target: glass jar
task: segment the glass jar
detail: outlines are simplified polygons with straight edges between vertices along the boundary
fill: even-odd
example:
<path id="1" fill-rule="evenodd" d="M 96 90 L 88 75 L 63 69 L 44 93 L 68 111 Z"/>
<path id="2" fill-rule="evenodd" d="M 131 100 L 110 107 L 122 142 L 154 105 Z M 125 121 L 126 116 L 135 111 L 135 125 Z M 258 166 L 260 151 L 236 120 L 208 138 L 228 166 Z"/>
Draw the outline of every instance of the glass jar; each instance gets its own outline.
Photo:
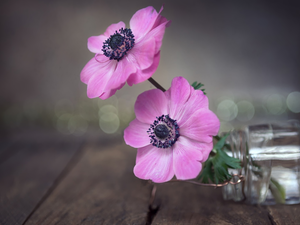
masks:
<path id="1" fill-rule="evenodd" d="M 227 200 L 231 199 L 235 201 L 240 201 L 244 200 L 248 203 L 253 204 L 263 204 L 267 205 L 279 203 L 284 204 L 295 204 L 300 203 L 300 125 L 298 121 L 287 121 L 289 122 L 257 125 L 249 126 L 242 130 L 232 131 L 228 137 L 227 140 L 230 145 L 231 151 L 229 155 L 240 159 L 242 164 L 242 169 L 230 171 L 233 174 L 240 174 L 245 176 L 245 182 L 237 185 L 230 184 L 222 188 L 223 198 Z"/>

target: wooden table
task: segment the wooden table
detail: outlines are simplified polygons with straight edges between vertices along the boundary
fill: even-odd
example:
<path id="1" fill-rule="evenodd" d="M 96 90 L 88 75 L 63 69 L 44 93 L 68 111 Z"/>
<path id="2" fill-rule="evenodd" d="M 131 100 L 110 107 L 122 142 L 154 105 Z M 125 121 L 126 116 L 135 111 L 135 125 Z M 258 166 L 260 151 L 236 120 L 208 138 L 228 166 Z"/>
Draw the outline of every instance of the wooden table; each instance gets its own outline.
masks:
<path id="1" fill-rule="evenodd" d="M 132 172 L 135 161 L 136 150 L 124 144 L 122 135 L 109 135 L 98 132 L 93 132 L 82 137 L 64 135 L 49 131 L 36 129 L 19 132 L 1 134 L 0 151 L 0 224 L 109 224 L 159 224 L 169 225 L 190 224 L 300 224 L 300 205 L 255 206 L 223 200 L 220 189 L 201 187 L 186 183 L 168 183 L 158 185 L 157 195 L 155 201 L 158 208 L 149 210 L 149 200 L 151 188 L 147 181 L 138 180 Z"/>

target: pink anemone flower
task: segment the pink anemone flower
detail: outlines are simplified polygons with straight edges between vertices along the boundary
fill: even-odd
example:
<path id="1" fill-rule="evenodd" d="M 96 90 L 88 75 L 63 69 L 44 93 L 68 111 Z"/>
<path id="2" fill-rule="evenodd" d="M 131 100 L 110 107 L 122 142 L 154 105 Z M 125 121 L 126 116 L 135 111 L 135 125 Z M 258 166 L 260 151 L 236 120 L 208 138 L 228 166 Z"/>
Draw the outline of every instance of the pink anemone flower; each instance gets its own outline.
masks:
<path id="1" fill-rule="evenodd" d="M 206 161 L 213 147 L 212 137 L 218 134 L 220 123 L 217 117 L 208 107 L 208 97 L 200 90 L 196 90 L 182 77 L 177 77 L 172 80 L 171 88 L 165 92 L 155 89 L 144 92 L 138 96 L 134 109 L 136 117 L 124 131 L 124 137 L 126 144 L 138 149 L 137 150 L 136 164 L 134 168 L 134 173 L 138 178 L 152 181 L 158 183 L 166 182 L 172 179 L 174 175 L 180 180 L 193 179 L 199 174 L 202 168 L 202 162 Z"/>
<path id="2" fill-rule="evenodd" d="M 160 14 L 163 9 L 163 6 L 158 13 L 151 5 L 136 12 L 130 20 L 130 29 L 125 27 L 124 22 L 113 24 L 108 27 L 104 34 L 97 36 L 93 36 L 88 39 L 88 48 L 91 52 L 95 53 L 95 57 L 90 60 L 83 69 L 80 75 L 81 81 L 87 85 L 87 96 L 90 98 L 100 97 L 102 99 L 107 99 L 113 95 L 127 83 L 131 86 L 149 79 L 156 70 L 158 66 L 160 58 L 160 49 L 166 26 L 169 26 L 170 22 Z"/>

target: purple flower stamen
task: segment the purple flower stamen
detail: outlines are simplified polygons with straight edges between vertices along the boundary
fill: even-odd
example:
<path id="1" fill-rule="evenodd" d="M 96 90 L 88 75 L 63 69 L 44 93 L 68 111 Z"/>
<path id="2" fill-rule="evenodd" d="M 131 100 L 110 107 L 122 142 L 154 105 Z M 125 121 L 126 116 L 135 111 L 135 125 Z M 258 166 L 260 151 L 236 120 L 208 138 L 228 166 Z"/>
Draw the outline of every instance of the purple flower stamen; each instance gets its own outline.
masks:
<path id="1" fill-rule="evenodd" d="M 179 127 L 176 121 L 170 118 L 169 115 L 163 115 L 159 117 L 150 125 L 150 127 L 147 132 L 150 138 L 150 144 L 157 147 L 158 148 L 168 148 L 174 145 L 180 135 L 179 132 Z"/>
<path id="2" fill-rule="evenodd" d="M 127 28 L 123 29 L 124 28 L 121 28 L 112 35 L 105 41 L 104 42 L 102 48 L 103 54 L 111 60 L 115 60 L 119 61 L 120 60 L 126 55 L 129 50 L 133 48 L 135 41 L 134 36 L 132 33 L 131 29 Z"/>

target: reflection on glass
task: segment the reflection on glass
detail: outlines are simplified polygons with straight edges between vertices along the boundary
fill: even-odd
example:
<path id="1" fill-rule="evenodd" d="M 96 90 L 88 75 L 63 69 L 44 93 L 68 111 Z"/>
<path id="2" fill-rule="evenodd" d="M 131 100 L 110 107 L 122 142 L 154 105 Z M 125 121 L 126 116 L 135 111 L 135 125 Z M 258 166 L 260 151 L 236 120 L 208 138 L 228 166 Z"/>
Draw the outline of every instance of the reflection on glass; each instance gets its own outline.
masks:
<path id="1" fill-rule="evenodd" d="M 259 160 L 259 162 L 256 158 L 255 159 L 256 155 L 248 155 L 247 158 L 248 162 L 245 171 L 246 169 L 246 185 L 245 189 L 246 199 L 249 203 L 254 204 L 260 204 L 264 202 L 266 198 L 269 187 L 270 178 L 271 172 L 271 165 L 272 161 L 270 160 Z"/>
<path id="2" fill-rule="evenodd" d="M 292 122 L 254 126 L 250 126 L 246 129 L 249 152 L 248 154 L 254 156 L 256 164 L 270 162 L 273 164 L 270 166 L 271 172 L 270 181 L 270 185 L 264 204 L 271 204 L 280 203 L 291 204 L 300 203 L 300 194 L 299 192 L 300 182 L 299 178 L 300 174 L 300 141 L 299 122 L 291 121 Z"/>
<path id="3" fill-rule="evenodd" d="M 265 124 L 252 126 L 248 126 L 245 130 L 239 131 L 233 131 L 228 138 L 232 152 L 232 156 L 241 159 L 243 166 L 242 171 L 233 171 L 236 173 L 241 173 L 245 175 L 245 183 L 244 190 L 248 203 L 255 204 L 273 204 L 277 203 L 286 204 L 295 204 L 300 203 L 300 125 L 298 121 L 289 121 L 289 122 L 273 124 Z M 228 190 L 223 188 L 223 197 L 228 199 Z M 229 198 L 234 199 L 234 195 Z"/>

